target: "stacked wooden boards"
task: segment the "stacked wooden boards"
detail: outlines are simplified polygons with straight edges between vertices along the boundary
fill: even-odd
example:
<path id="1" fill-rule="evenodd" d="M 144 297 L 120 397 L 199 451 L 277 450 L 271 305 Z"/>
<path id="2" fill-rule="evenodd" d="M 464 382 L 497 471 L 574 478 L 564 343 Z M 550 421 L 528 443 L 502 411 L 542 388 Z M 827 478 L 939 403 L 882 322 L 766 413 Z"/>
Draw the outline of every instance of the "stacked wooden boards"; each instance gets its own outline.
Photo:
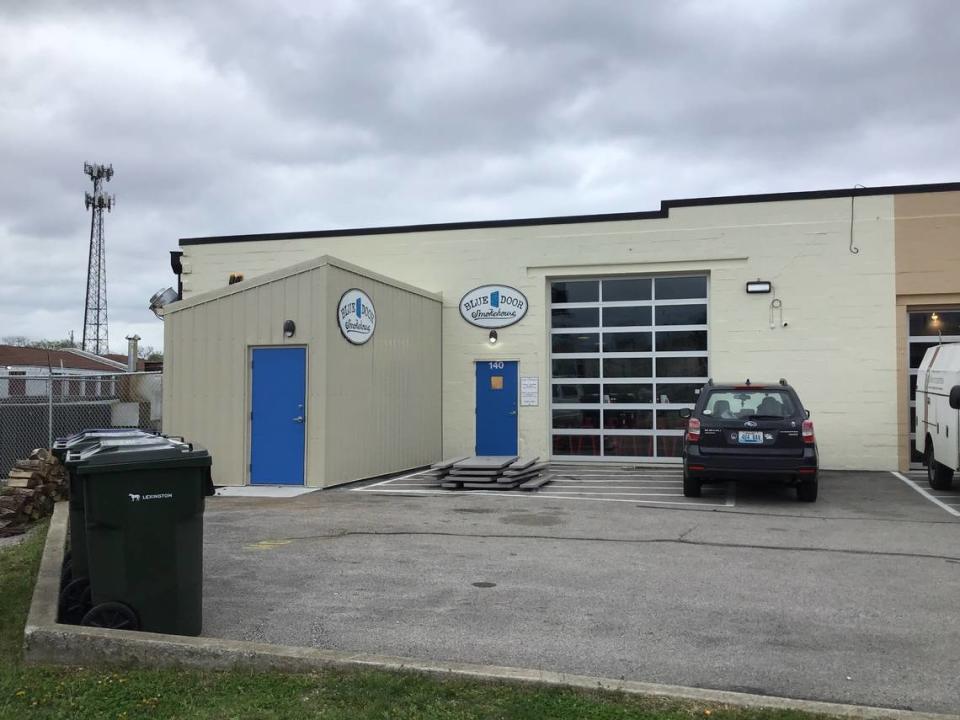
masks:
<path id="1" fill-rule="evenodd" d="M 549 482 L 549 478 L 541 476 L 548 463 L 540 463 L 538 457 L 521 458 L 517 456 L 475 456 L 457 460 L 450 465 L 441 485 L 445 489 L 524 490 L 535 490 Z"/>
<path id="2" fill-rule="evenodd" d="M 455 464 L 462 461 L 469 459 L 469 456 L 460 456 L 441 461 L 432 465 L 429 469 L 417 475 L 417 479 L 428 479 L 443 480 L 448 475 Z"/>

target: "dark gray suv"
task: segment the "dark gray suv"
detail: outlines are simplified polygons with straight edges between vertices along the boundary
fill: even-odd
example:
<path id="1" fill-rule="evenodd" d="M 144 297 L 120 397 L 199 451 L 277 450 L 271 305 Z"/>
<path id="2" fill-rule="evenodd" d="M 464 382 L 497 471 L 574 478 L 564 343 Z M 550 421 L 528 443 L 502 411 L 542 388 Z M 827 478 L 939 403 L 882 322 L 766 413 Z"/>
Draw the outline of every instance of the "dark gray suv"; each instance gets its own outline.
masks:
<path id="1" fill-rule="evenodd" d="M 680 415 L 688 420 L 683 449 L 683 486 L 686 497 L 699 497 L 703 483 L 732 480 L 748 477 L 769 478 L 795 486 L 799 501 L 814 502 L 818 494 L 818 458 L 813 424 L 793 388 L 782 379 L 777 383 L 714 384 L 711 380 L 702 388 L 693 410 L 682 410 Z"/>

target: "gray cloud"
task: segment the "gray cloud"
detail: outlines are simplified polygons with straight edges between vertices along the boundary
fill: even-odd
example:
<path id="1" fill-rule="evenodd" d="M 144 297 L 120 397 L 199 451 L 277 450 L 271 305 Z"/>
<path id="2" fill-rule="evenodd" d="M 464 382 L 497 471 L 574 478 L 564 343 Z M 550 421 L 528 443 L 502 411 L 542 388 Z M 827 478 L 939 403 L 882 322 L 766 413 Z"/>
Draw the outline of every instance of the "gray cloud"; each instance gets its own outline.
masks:
<path id="1" fill-rule="evenodd" d="M 573 0 L 373 2 L 237 2 L 225 7 L 175 0 L 134 3 L 105 0 L 91 6 L 62 1 L 9 4 L 0 13 L 0 151 L 6 160 L 0 208 L 0 335 L 60 336 L 81 330 L 89 216 L 83 211 L 83 161 L 114 163 L 117 207 L 107 219 L 110 332 L 115 349 L 130 331 L 159 346 L 162 327 L 143 306 L 154 289 L 173 283 L 167 256 L 181 236 L 650 209 L 663 198 L 957 179 L 960 108 L 952 74 L 960 59 L 960 6 L 950 0 L 811 2 L 577 2 Z"/>

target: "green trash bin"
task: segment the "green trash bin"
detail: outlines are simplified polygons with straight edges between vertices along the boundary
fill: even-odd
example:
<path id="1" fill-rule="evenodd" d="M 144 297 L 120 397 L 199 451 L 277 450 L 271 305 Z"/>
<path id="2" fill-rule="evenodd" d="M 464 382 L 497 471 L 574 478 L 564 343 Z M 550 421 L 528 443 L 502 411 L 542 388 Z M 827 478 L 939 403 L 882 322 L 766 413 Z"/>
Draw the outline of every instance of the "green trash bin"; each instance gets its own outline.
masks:
<path id="1" fill-rule="evenodd" d="M 172 442 L 166 447 L 117 447 L 85 450 L 88 457 L 75 468 L 82 485 L 91 597 L 91 608 L 80 621 L 82 625 L 184 635 L 199 635 L 202 627 L 202 595 L 203 515 L 206 496 L 213 494 L 210 472 L 212 460 L 205 449 Z"/>
<path id="2" fill-rule="evenodd" d="M 61 622 L 77 624 L 90 608 L 89 573 L 87 558 L 82 482 L 76 471 L 77 466 L 81 462 L 79 452 L 94 446 L 98 447 L 167 444 L 164 437 L 137 429 L 103 428 L 85 430 L 70 436 L 56 439 L 51 452 L 66 468 L 68 475 L 69 499 L 69 532 L 70 540 L 69 551 L 61 571 L 61 584 L 59 609 Z"/>

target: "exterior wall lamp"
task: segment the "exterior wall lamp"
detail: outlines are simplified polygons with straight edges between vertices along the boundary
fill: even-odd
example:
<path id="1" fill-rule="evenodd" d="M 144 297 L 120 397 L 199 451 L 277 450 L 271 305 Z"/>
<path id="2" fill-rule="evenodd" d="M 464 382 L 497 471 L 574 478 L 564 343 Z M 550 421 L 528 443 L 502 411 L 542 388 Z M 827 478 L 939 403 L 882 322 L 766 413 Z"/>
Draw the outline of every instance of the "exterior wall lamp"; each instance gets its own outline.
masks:
<path id="1" fill-rule="evenodd" d="M 284 337 L 289 338 L 293 337 L 296 330 L 296 326 L 294 320 L 285 320 L 283 324 L 283 333 Z"/>
<path id="2" fill-rule="evenodd" d="M 488 337 L 488 340 L 491 345 L 495 345 L 498 340 L 498 334 L 496 330 L 491 330 Z"/>
<path id="3" fill-rule="evenodd" d="M 772 291 L 772 283 L 769 281 L 763 281 L 759 280 L 753 281 L 748 281 L 746 284 L 746 291 L 748 294 L 769 293 Z"/>

